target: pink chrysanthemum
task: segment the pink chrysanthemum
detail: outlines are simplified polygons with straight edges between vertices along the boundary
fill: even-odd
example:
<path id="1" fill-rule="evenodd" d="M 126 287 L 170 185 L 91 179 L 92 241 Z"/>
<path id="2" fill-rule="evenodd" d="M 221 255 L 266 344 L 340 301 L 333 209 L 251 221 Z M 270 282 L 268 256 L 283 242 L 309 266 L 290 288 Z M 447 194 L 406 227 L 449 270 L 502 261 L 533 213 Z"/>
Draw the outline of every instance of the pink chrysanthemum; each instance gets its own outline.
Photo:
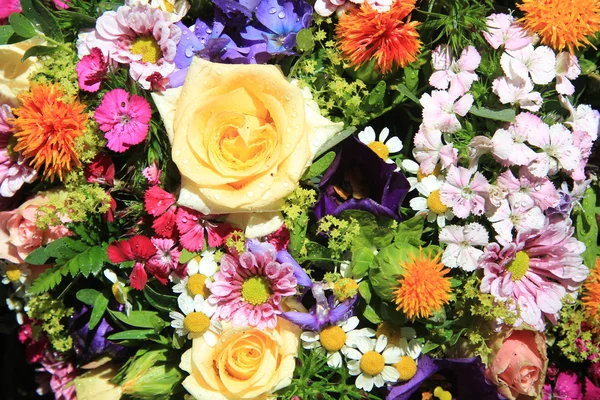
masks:
<path id="1" fill-rule="evenodd" d="M 179 262 L 180 250 L 175 246 L 175 242 L 171 239 L 152 238 L 151 240 L 157 250 L 156 254 L 149 259 L 147 265 L 148 271 L 158 279 L 163 285 L 167 283 L 169 275 L 172 271 L 176 270 Z"/>
<path id="2" fill-rule="evenodd" d="M 130 76 L 139 83 L 141 87 L 147 90 L 157 86 L 156 83 L 169 76 L 175 69 L 174 59 L 177 45 L 181 37 L 181 29 L 169 20 L 170 16 L 165 12 L 157 8 L 139 6 L 131 7 L 126 5 L 120 7 L 115 11 L 107 11 L 96 21 L 96 29 L 83 38 L 78 44 L 78 53 L 81 58 L 90 53 L 91 49 L 95 47 L 99 48 L 107 59 L 123 64 L 129 65 Z"/>
<path id="3" fill-rule="evenodd" d="M 217 247 L 222 246 L 227 236 L 235 229 L 231 225 L 224 223 L 217 223 L 206 220 L 207 216 L 201 213 L 185 207 L 180 207 L 177 212 L 176 221 L 177 229 L 180 235 L 180 242 L 183 247 L 188 250 L 194 252 L 204 249 L 205 230 L 207 234 L 207 242 L 209 247 Z"/>
<path id="4" fill-rule="evenodd" d="M 517 325 L 524 322 L 541 331 L 544 327 L 543 315 L 555 325 L 558 318 L 564 296 L 568 294 L 576 298 L 579 287 L 588 275 L 589 270 L 583 263 L 581 255 L 585 250 L 585 244 L 572 237 L 574 231 L 568 218 L 546 225 L 540 232 L 518 235 L 513 242 L 490 243 L 485 249 L 479 263 L 484 272 L 481 288 L 482 293 L 490 293 L 499 300 L 505 302 L 511 308 L 517 307 L 519 314 Z"/>
<path id="5" fill-rule="evenodd" d="M 232 321 L 233 326 L 242 326 L 246 325 L 255 326 L 260 329 L 276 327 L 278 315 L 282 313 L 281 301 L 283 297 L 295 295 L 296 291 L 297 281 L 294 275 L 294 267 L 289 263 L 280 263 L 276 261 L 276 250 L 271 244 L 254 241 L 248 241 L 248 250 L 237 258 L 229 254 L 225 254 L 221 260 L 220 271 L 214 275 L 214 281 L 206 285 L 212 293 L 208 299 L 209 303 L 217 306 L 216 314 L 221 320 Z"/>
<path id="6" fill-rule="evenodd" d="M 482 215 L 485 208 L 485 199 L 488 195 L 490 186 L 487 180 L 481 173 L 477 172 L 473 176 L 472 172 L 465 168 L 452 166 L 449 170 L 445 181 L 442 185 L 439 192 L 442 203 L 447 206 L 452 208 L 453 213 L 460 218 L 466 218 L 472 213 L 476 215 Z"/>
<path id="7" fill-rule="evenodd" d="M 78 77 L 78 84 L 81 89 L 88 92 L 96 92 L 99 90 L 102 80 L 108 71 L 108 62 L 106 61 L 104 56 L 99 48 L 92 48 L 89 54 L 85 56 L 77 63 L 76 70 Z"/>
<path id="8" fill-rule="evenodd" d="M 150 119 L 152 114 L 150 105 L 147 100 L 140 96 L 135 95 L 131 95 L 123 89 L 114 89 L 104 95 L 102 102 L 95 112 L 94 117 L 98 123 L 100 128 L 105 134 L 105 138 L 108 140 L 107 147 L 112 150 L 118 152 L 124 152 L 131 146 L 141 143 L 145 139 L 148 132 Z"/>

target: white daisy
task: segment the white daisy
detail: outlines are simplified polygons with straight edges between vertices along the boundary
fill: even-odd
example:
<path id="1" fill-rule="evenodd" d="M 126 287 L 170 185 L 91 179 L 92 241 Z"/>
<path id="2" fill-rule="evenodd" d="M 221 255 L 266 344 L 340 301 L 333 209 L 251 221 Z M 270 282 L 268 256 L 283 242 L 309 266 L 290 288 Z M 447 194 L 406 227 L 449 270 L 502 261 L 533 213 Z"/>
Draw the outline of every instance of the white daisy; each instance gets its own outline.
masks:
<path id="1" fill-rule="evenodd" d="M 413 378 L 417 371 L 418 359 L 421 353 L 423 347 L 416 339 L 412 339 L 409 343 L 404 337 L 399 340 L 398 347 L 400 350 L 400 360 L 394 364 L 394 368 L 399 372 L 399 381 L 407 381 Z"/>
<path id="2" fill-rule="evenodd" d="M 369 126 L 362 131 L 358 133 L 359 140 L 366 145 L 385 161 L 390 164 L 396 163 L 388 157 L 390 156 L 388 155 L 400 152 L 403 148 L 403 144 L 398 137 L 393 137 L 388 140 L 389 130 L 388 128 L 384 128 L 379 135 L 379 140 L 377 140 L 375 130 Z"/>
<path id="3" fill-rule="evenodd" d="M 2 282 L 4 285 L 12 284 L 15 290 L 16 294 L 22 296 L 29 286 L 29 282 L 28 278 L 31 276 L 31 269 L 25 264 L 18 265 L 8 263 L 10 264 L 2 264 L 0 267 L 1 268 Z"/>
<path id="4" fill-rule="evenodd" d="M 439 191 L 443 182 L 433 175 L 429 175 L 421 179 L 420 183 L 417 183 L 416 188 L 421 196 L 412 199 L 409 203 L 412 209 L 419 212 L 418 214 L 426 215 L 427 221 L 432 222 L 436 221 L 439 227 L 444 227 L 447 219 L 453 219 L 454 215 L 449 207 L 442 203 Z"/>
<path id="5" fill-rule="evenodd" d="M 14 311 L 16 315 L 16 319 L 19 325 L 23 325 L 26 314 L 29 310 L 28 304 L 27 306 L 22 299 L 13 295 L 6 298 L 6 303 L 9 310 Z"/>
<path id="6" fill-rule="evenodd" d="M 330 325 L 321 330 L 320 332 L 306 331 L 301 334 L 302 344 L 305 349 L 315 349 L 318 351 L 326 352 L 328 357 L 327 364 L 334 368 L 339 368 L 342 364 L 342 359 L 341 354 L 345 354 L 347 350 L 356 345 L 359 337 L 370 338 L 375 336 L 375 331 L 368 328 L 364 328 L 359 330 L 355 330 L 359 323 L 359 317 L 353 316 L 344 322 L 334 325 Z"/>
<path id="7" fill-rule="evenodd" d="M 188 339 L 192 339 L 202 337 L 210 346 L 214 346 L 217 342 L 217 338 L 220 334 L 222 330 L 222 324 L 214 318 L 210 318 L 215 314 L 216 306 L 209 304 L 201 295 L 197 295 L 193 298 L 186 296 L 179 296 L 178 301 L 179 307 L 183 313 L 173 311 L 168 314 L 172 319 L 171 325 L 179 336 L 183 336 L 187 335 Z"/>
<path id="8" fill-rule="evenodd" d="M 394 325 L 387 321 L 380 324 L 377 329 L 376 333 L 376 337 L 383 335 L 387 337 L 388 341 L 388 346 L 397 346 L 401 338 L 405 338 L 408 340 L 414 339 L 416 336 L 416 330 L 411 327 L 402 327 Z"/>
<path id="9" fill-rule="evenodd" d="M 401 163 L 401 170 L 405 173 L 406 178 L 410 185 L 410 191 L 414 190 L 416 186 L 419 181 L 418 176 L 420 175 L 419 164 L 412 160 L 408 159 L 404 159 Z M 406 174 L 411 174 L 415 176 L 408 176 Z"/>
<path id="10" fill-rule="evenodd" d="M 350 375 L 357 376 L 355 384 L 357 388 L 370 392 L 374 386 L 381 387 L 388 382 L 396 382 L 400 376 L 398 370 L 392 365 L 399 362 L 401 358 L 401 349 L 395 346 L 387 347 L 387 337 L 381 334 L 376 340 L 363 337 L 357 339 L 357 349 L 347 349 L 345 356 L 351 360 L 347 363 Z"/>
<path id="11" fill-rule="evenodd" d="M 117 302 L 125 306 L 125 313 L 128 317 L 132 309 L 132 305 L 127 299 L 127 295 L 128 289 L 125 282 L 123 280 L 119 279 L 115 272 L 109 269 L 104 269 L 104 276 L 113 284 L 111 289 L 114 296 Z"/>
<path id="12" fill-rule="evenodd" d="M 189 261 L 187 265 L 188 276 L 181 280 L 172 287 L 173 292 L 185 296 L 192 298 L 199 294 L 206 299 L 210 295 L 210 291 L 206 286 L 206 281 L 210 279 L 217 271 L 218 267 L 217 263 L 214 257 L 214 249 L 202 251 L 201 256 L 198 256 Z"/>

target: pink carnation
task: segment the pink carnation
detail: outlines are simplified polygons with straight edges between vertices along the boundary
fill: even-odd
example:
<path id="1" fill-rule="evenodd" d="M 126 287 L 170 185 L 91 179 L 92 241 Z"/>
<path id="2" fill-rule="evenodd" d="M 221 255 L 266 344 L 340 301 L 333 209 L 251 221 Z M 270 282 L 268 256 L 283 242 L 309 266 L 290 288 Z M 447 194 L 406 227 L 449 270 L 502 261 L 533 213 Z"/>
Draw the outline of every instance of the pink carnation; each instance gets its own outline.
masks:
<path id="1" fill-rule="evenodd" d="M 205 230 L 207 234 L 207 242 L 209 247 L 217 247 L 224 244 L 226 237 L 235 229 L 229 224 L 212 222 L 208 220 L 206 215 L 185 207 L 180 207 L 177 212 L 176 223 L 178 231 L 180 235 L 180 242 L 181 246 L 190 251 L 195 252 L 203 249 L 205 240 Z"/>
<path id="2" fill-rule="evenodd" d="M 442 131 L 428 128 L 422 123 L 417 133 L 414 138 L 414 146 L 413 155 L 420 164 L 419 167 L 423 174 L 432 174 L 440 161 L 442 169 L 446 169 L 451 166 L 457 164 L 458 160 L 458 150 L 454 148 L 452 143 L 444 144 L 442 140 Z"/>
<path id="3" fill-rule="evenodd" d="M 445 181 L 442 185 L 439 192 L 442 203 L 452 208 L 453 213 L 460 218 L 466 218 L 472 213 L 476 215 L 482 215 L 485 208 L 485 199 L 488 195 L 490 186 L 487 180 L 481 173 L 477 172 L 473 176 L 472 172 L 465 168 L 452 166 L 449 170 Z"/>
<path id="4" fill-rule="evenodd" d="M 224 321 L 232 321 L 233 326 L 255 326 L 260 329 L 276 327 L 277 321 L 277 316 L 283 312 L 281 305 L 282 298 L 296 294 L 297 281 L 294 275 L 294 267 L 289 263 L 280 263 L 276 261 L 276 250 L 271 244 L 254 241 L 248 241 L 248 250 L 237 258 L 229 254 L 224 254 L 221 260 L 220 271 L 214 275 L 214 281 L 207 285 L 212 293 L 208 299 L 209 303 L 218 306 L 215 315 Z"/>
<path id="5" fill-rule="evenodd" d="M 439 45 L 433 52 L 432 57 L 432 61 L 435 72 L 434 71 L 429 80 L 430 85 L 438 89 L 449 89 L 450 94 L 456 96 L 461 96 L 469 90 L 473 82 L 478 80 L 478 76 L 475 72 L 481 62 L 481 57 L 477 50 L 472 46 L 468 46 L 463 50 L 459 59 L 455 60 L 452 56 L 450 45 Z"/>
<path id="6" fill-rule="evenodd" d="M 525 166 L 519 169 L 519 176 L 518 180 L 513 174 L 512 171 L 508 169 L 499 176 L 497 180 L 497 185 L 507 193 L 511 194 L 516 193 L 530 197 L 541 210 L 543 211 L 551 207 L 556 207 L 560 201 L 560 197 L 552 182 L 546 177 L 539 178 L 532 175 Z"/>
<path id="7" fill-rule="evenodd" d="M 96 47 L 91 49 L 90 54 L 86 55 L 77 63 L 76 70 L 78 77 L 78 84 L 81 89 L 88 92 L 96 92 L 99 90 L 102 80 L 108 71 L 108 62 L 106 61 L 104 56 L 99 48 Z"/>
<path id="8" fill-rule="evenodd" d="M 517 50 L 523 48 L 531 43 L 531 37 L 528 36 L 523 28 L 512 15 L 499 13 L 497 14 L 492 14 L 487 17 L 486 23 L 488 31 L 483 33 L 485 39 L 495 50 L 504 45 L 506 50 Z"/>
<path id="9" fill-rule="evenodd" d="M 176 270 L 179 262 L 180 250 L 175 247 L 175 243 L 172 239 L 152 238 L 151 240 L 157 251 L 148 261 L 147 266 L 148 271 L 158 279 L 163 285 L 167 283 L 169 275 L 172 271 Z"/>
<path id="10" fill-rule="evenodd" d="M 472 94 L 467 94 L 461 97 L 452 94 L 446 91 L 434 90 L 430 94 L 426 93 L 421 96 L 420 103 L 423 107 L 423 123 L 429 128 L 439 130 L 446 133 L 453 133 L 459 130 L 461 126 L 457 116 L 464 117 L 470 109 L 474 100 Z"/>
<path id="11" fill-rule="evenodd" d="M 160 178 L 162 172 L 159 168 L 156 162 L 154 162 L 142 171 L 142 175 L 147 179 L 149 185 L 153 186 L 162 184 L 161 183 Z"/>
<path id="12" fill-rule="evenodd" d="M 22 10 L 20 4 L 20 0 L 3 0 L 0 4 L 0 23 L 8 18 L 11 14 L 16 13 L 20 13 Z"/>
<path id="13" fill-rule="evenodd" d="M 140 143 L 145 140 L 149 127 L 149 122 L 152 114 L 150 105 L 147 100 L 140 96 L 135 95 L 131 95 L 123 89 L 114 89 L 104 95 L 102 102 L 95 112 L 94 117 L 98 123 L 101 130 L 105 133 L 105 137 L 108 141 L 107 147 L 112 150 L 118 152 L 123 152 L 129 149 L 129 147 Z"/>
<path id="14" fill-rule="evenodd" d="M 52 0 L 56 7 L 62 9 L 67 9 L 69 8 L 69 4 L 71 0 Z"/>

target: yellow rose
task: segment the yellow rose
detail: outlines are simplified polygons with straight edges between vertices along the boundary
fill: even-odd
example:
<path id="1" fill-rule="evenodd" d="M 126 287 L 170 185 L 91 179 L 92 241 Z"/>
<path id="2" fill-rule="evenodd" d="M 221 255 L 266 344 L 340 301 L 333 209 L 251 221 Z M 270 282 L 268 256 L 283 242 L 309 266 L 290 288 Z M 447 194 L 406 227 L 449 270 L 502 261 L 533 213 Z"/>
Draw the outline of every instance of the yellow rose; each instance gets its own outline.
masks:
<path id="1" fill-rule="evenodd" d="M 193 339 L 192 348 L 183 354 L 180 368 L 191 374 L 183 382 L 183 387 L 198 400 L 244 400 L 251 399 L 260 400 L 269 399 L 274 392 L 289 385 L 292 379 L 299 342 L 300 328 L 286 320 L 279 319 L 277 327 L 272 330 L 261 330 L 254 328 L 225 328 L 216 345 L 212 348 L 201 338 Z"/>
<path id="2" fill-rule="evenodd" d="M 21 92 L 27 90 L 29 86 L 28 76 L 37 68 L 37 57 L 29 57 L 25 62 L 20 62 L 23 56 L 26 51 L 33 46 L 43 44 L 42 40 L 38 38 L 34 38 L 15 44 L 0 46 L 0 103 L 16 104 L 16 95 Z"/>
<path id="3" fill-rule="evenodd" d="M 178 203 L 208 214 L 275 211 L 280 209 L 283 199 L 295 189 L 301 176 L 324 144 L 343 128 L 343 123 L 335 124 L 320 115 L 315 102 L 310 99 L 310 92 L 306 93 L 287 81 L 279 69 L 271 65 L 237 65 L 215 64 L 196 57 L 189 69 L 184 86 L 180 89 L 173 89 L 153 96 L 162 116 L 173 147 L 173 158 L 182 176 L 182 186 Z"/>

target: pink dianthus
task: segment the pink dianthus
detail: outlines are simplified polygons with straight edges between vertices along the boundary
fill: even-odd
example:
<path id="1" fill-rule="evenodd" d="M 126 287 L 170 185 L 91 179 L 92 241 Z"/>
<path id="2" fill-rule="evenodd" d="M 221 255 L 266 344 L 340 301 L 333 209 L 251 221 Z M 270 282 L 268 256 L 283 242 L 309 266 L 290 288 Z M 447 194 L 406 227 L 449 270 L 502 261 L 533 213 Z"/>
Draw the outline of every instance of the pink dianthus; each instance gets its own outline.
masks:
<path id="1" fill-rule="evenodd" d="M 100 49 L 96 47 L 91 49 L 90 54 L 85 56 L 77 63 L 76 70 L 78 78 L 79 87 L 83 90 L 89 92 L 96 92 L 99 90 L 102 80 L 108 71 L 108 63 L 105 58 Z"/>

